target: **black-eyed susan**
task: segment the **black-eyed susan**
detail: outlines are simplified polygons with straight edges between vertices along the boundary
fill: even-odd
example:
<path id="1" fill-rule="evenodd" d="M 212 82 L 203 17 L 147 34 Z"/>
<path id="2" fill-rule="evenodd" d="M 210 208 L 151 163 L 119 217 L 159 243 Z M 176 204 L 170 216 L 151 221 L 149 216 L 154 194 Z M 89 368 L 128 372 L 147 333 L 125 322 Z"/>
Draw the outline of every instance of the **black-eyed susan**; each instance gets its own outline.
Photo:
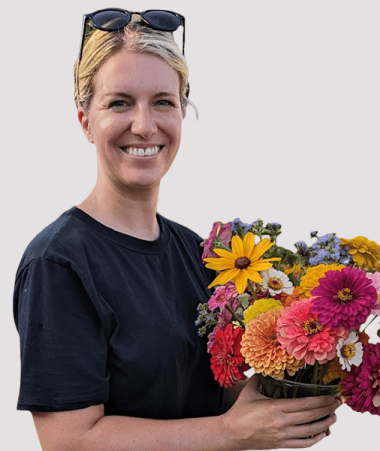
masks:
<path id="1" fill-rule="evenodd" d="M 259 273 L 272 267 L 272 261 L 280 261 L 280 258 L 260 259 L 265 252 L 275 244 L 268 239 L 264 239 L 255 246 L 255 237 L 250 231 L 245 235 L 243 240 L 237 235 L 233 236 L 231 242 L 231 251 L 224 249 L 213 249 L 220 258 L 205 258 L 206 267 L 221 272 L 209 286 L 210 288 L 216 285 L 225 285 L 229 280 L 234 280 L 236 288 L 239 294 L 244 293 L 248 280 L 250 280 L 256 283 L 261 283 L 262 279 Z"/>

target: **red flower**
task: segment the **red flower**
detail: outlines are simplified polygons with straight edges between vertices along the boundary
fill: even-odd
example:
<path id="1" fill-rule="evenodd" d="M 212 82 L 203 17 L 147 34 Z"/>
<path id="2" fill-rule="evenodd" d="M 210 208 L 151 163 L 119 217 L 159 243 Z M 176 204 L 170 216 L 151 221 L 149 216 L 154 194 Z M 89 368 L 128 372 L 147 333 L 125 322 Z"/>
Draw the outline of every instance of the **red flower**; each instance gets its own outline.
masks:
<path id="1" fill-rule="evenodd" d="M 247 379 L 243 372 L 248 370 L 250 366 L 245 363 L 244 358 L 241 354 L 241 339 L 244 332 L 240 327 L 233 329 L 232 325 L 230 322 L 224 330 L 218 329 L 215 335 L 215 343 L 211 351 L 211 367 L 216 381 L 223 387 L 229 387 L 234 385 L 237 380 L 242 380 Z"/>
<path id="2" fill-rule="evenodd" d="M 353 367 L 346 377 L 342 380 L 341 385 L 343 390 L 342 395 L 347 398 L 346 403 L 354 410 L 360 412 L 370 412 L 371 414 L 380 415 L 380 343 L 374 344 L 370 343 L 364 347 L 363 363 L 358 367 Z"/>

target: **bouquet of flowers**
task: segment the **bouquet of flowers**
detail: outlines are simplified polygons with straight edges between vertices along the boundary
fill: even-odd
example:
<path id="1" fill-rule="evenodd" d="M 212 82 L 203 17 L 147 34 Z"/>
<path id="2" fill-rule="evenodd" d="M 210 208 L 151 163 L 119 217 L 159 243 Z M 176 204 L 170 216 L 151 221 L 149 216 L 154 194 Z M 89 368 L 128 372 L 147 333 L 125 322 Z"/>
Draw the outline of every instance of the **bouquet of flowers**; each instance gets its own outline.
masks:
<path id="1" fill-rule="evenodd" d="M 296 242 L 294 251 L 278 246 L 277 239 L 281 232 L 281 225 L 274 223 L 264 224 L 261 219 L 247 225 L 237 219 L 226 224 L 216 222 L 208 239 L 203 242 L 203 264 L 217 272 L 217 276 L 208 288 L 214 288 L 208 303 L 198 305 L 197 323 L 199 334 L 208 336 L 207 350 L 211 355 L 211 368 L 220 386 L 228 387 L 245 378 L 245 372 L 250 369 L 273 381 L 290 381 L 323 385 L 339 385 L 339 392 L 349 406 L 357 411 L 380 415 L 380 343 L 371 343 L 365 329 L 380 313 L 380 245 L 363 237 L 348 239 L 338 238 L 335 233 L 319 237 L 317 231 L 310 234 L 316 240 L 310 247 L 303 241 Z"/>

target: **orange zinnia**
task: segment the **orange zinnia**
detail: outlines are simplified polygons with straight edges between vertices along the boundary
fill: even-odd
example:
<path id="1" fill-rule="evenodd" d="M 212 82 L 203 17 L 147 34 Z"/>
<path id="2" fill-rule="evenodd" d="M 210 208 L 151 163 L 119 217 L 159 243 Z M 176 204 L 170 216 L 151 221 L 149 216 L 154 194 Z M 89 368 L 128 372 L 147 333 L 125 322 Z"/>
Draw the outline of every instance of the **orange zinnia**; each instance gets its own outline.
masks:
<path id="1" fill-rule="evenodd" d="M 304 361 L 297 360 L 294 356 L 289 354 L 286 350 L 282 348 L 277 338 L 277 331 L 276 333 L 277 322 L 282 312 L 279 310 L 272 310 L 261 314 L 255 319 L 248 323 L 241 342 L 241 352 L 248 364 L 254 369 L 256 373 L 261 373 L 266 376 L 270 376 L 276 379 L 283 379 L 285 368 L 291 377 L 304 365 Z"/>

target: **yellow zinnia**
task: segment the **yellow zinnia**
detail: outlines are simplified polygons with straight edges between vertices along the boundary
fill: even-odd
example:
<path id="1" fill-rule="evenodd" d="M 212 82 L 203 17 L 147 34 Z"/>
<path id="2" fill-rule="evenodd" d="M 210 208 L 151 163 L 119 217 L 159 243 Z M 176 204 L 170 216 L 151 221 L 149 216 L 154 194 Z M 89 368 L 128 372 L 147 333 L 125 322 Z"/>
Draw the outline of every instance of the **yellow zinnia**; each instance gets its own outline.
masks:
<path id="1" fill-rule="evenodd" d="M 208 288 L 218 285 L 225 285 L 229 280 L 234 280 L 238 294 L 244 293 L 248 280 L 258 283 L 262 283 L 262 279 L 258 272 L 270 269 L 272 265 L 271 261 L 280 261 L 280 258 L 260 259 L 265 252 L 275 244 L 268 239 L 263 239 L 260 243 L 255 246 L 255 237 L 251 232 L 247 232 L 243 240 L 237 235 L 233 236 L 231 242 L 232 251 L 218 248 L 213 250 L 220 258 L 205 258 L 206 267 L 218 271 L 222 271 L 210 285 Z"/>
<path id="2" fill-rule="evenodd" d="M 257 300 L 249 307 L 243 312 L 245 326 L 259 315 L 268 311 L 275 310 L 283 310 L 284 308 L 283 304 L 278 300 L 272 298 L 266 299 L 268 298 L 263 298 Z"/>
<path id="3" fill-rule="evenodd" d="M 301 280 L 300 285 L 300 292 L 299 290 L 300 297 L 305 297 L 310 298 L 311 294 L 310 295 L 311 290 L 319 285 L 319 279 L 325 277 L 326 272 L 332 270 L 342 270 L 345 266 L 341 264 L 320 264 L 320 265 L 308 268 L 306 273 Z"/>
<path id="4" fill-rule="evenodd" d="M 347 246 L 349 247 L 349 253 L 352 257 L 353 261 L 361 268 L 368 269 L 379 269 L 380 253 L 380 246 L 376 242 L 368 240 L 365 236 L 360 236 L 352 239 L 341 239 L 341 245 L 343 248 Z"/>

